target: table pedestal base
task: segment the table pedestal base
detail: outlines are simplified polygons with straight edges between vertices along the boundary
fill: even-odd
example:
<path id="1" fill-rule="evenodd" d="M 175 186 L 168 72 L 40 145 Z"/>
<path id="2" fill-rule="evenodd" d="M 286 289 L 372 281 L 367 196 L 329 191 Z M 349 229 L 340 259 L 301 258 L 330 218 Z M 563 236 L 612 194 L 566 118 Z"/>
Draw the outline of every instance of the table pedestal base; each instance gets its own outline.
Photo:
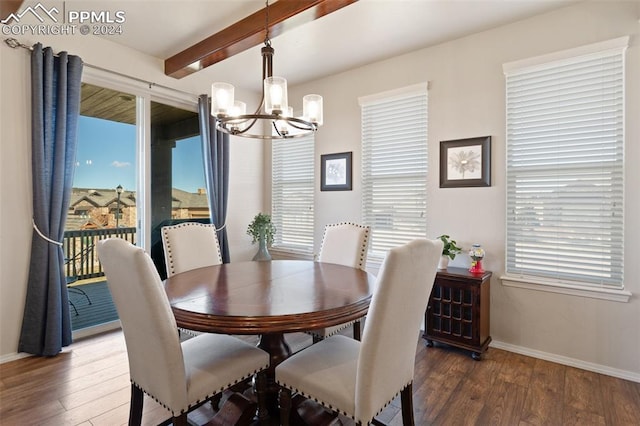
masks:
<path id="1" fill-rule="evenodd" d="M 247 390 L 239 384 L 229 390 L 231 395 L 226 398 L 215 415 L 206 426 L 216 426 L 230 424 L 241 426 L 253 426 L 259 423 L 255 416 L 257 404 L 256 403 L 255 378 L 254 376 L 252 390 Z M 280 416 L 278 399 L 279 387 L 275 381 L 275 367 L 291 355 L 291 350 L 282 333 L 269 333 L 261 336 L 257 346 L 270 354 L 270 367 L 266 370 L 267 382 L 266 404 L 269 415 L 268 425 L 278 425 Z M 322 426 L 334 426 L 342 424 L 337 414 L 326 410 L 319 404 L 305 398 L 300 395 L 295 395 L 292 402 L 290 425 L 301 425 L 312 424 Z"/>
<path id="2" fill-rule="evenodd" d="M 207 426 L 243 425 L 247 425 L 251 424 L 255 416 L 257 404 L 239 393 L 232 393 L 229 397 L 211 420 L 207 424 Z"/>
<path id="3" fill-rule="evenodd" d="M 278 417 L 279 413 L 278 397 L 279 387 L 275 381 L 275 367 L 291 355 L 291 350 L 289 346 L 285 341 L 283 333 L 270 333 L 261 335 L 260 340 L 257 346 L 270 354 L 270 367 L 266 370 L 267 382 L 267 389 L 266 402 L 269 413 L 271 417 Z"/>

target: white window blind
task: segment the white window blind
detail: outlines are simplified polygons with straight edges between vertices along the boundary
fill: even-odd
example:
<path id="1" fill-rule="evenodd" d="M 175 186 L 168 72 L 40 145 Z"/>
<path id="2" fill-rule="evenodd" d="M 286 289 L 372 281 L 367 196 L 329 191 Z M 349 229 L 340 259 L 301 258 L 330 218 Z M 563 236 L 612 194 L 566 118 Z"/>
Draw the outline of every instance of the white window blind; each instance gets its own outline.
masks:
<path id="1" fill-rule="evenodd" d="M 374 261 L 382 259 L 389 249 L 405 243 L 415 238 L 426 237 L 427 148 L 427 85 L 420 85 L 405 93 L 378 96 L 360 99 L 362 122 L 362 221 L 372 227 L 371 241 L 369 258 Z"/>
<path id="2" fill-rule="evenodd" d="M 625 45 L 517 69 L 506 68 L 507 174 L 507 209 L 506 272 L 511 275 L 537 277 L 588 287 L 623 288 L 623 151 L 624 55 Z"/>
<path id="3" fill-rule="evenodd" d="M 273 246 L 279 249 L 306 254 L 313 253 L 314 211 L 314 137 L 312 135 L 298 138 L 283 140 L 274 140 L 272 144 L 272 221 L 277 229 Z"/>

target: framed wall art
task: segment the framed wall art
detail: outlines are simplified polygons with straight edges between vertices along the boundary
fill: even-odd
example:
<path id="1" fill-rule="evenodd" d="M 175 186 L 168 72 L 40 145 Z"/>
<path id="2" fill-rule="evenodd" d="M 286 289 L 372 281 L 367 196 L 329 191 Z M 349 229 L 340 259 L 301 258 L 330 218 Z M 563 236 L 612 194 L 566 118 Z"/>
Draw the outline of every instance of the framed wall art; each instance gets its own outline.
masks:
<path id="1" fill-rule="evenodd" d="M 321 155 L 321 191 L 343 191 L 352 190 L 352 152 L 337 153 Z"/>
<path id="2" fill-rule="evenodd" d="M 440 188 L 469 187 L 491 187 L 491 136 L 445 141 L 440 141 Z"/>

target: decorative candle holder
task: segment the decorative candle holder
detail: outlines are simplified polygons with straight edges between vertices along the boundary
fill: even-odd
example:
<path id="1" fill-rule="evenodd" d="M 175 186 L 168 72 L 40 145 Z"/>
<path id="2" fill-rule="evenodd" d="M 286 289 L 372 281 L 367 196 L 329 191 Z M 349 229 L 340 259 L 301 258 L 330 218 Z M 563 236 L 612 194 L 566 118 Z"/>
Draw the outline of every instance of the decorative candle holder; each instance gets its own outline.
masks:
<path id="1" fill-rule="evenodd" d="M 473 244 L 472 249 L 469 251 L 469 255 L 472 260 L 471 266 L 469 270 L 472 273 L 483 273 L 485 272 L 482 265 L 482 261 L 485 255 L 485 251 L 480 244 Z"/>

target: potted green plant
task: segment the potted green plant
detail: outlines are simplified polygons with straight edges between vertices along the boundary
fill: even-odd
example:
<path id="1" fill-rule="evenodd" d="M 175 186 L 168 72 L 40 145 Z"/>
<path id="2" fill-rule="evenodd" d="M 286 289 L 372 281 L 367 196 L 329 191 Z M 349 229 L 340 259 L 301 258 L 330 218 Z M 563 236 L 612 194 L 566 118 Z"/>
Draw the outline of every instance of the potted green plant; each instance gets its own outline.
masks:
<path id="1" fill-rule="evenodd" d="M 252 260 L 256 261 L 267 261 L 271 260 L 271 256 L 268 250 L 268 246 L 272 245 L 276 230 L 275 226 L 272 224 L 270 215 L 265 213 L 258 213 L 253 220 L 248 226 L 246 233 L 252 237 L 252 244 L 258 242 L 259 246 L 258 251 Z"/>
<path id="2" fill-rule="evenodd" d="M 447 269 L 449 260 L 453 260 L 457 254 L 461 252 L 461 248 L 457 246 L 457 242 L 451 239 L 449 235 L 444 234 L 438 237 L 443 243 L 443 248 L 441 257 L 438 265 L 438 269 Z"/>

